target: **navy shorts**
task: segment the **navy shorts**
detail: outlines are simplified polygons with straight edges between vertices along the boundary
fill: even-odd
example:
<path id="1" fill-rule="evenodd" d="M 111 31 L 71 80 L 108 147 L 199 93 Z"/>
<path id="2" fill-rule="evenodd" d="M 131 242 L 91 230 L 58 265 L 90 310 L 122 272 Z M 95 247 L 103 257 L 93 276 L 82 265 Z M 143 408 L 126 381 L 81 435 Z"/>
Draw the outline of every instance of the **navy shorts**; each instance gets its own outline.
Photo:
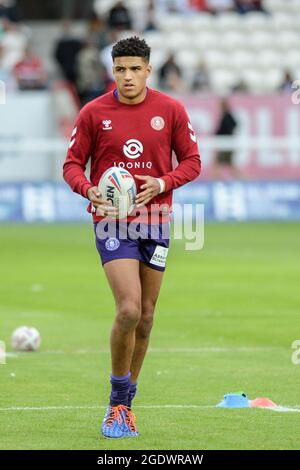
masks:
<path id="1" fill-rule="evenodd" d="M 115 221 L 111 222 L 103 221 L 94 224 L 94 228 L 96 239 L 96 246 L 100 256 L 103 265 L 111 260 L 122 259 L 136 259 L 143 262 L 150 267 L 159 271 L 164 271 L 169 247 L 169 232 L 170 228 L 169 223 L 163 223 L 155 225 L 151 225 L 139 223 L 132 223 Z"/>

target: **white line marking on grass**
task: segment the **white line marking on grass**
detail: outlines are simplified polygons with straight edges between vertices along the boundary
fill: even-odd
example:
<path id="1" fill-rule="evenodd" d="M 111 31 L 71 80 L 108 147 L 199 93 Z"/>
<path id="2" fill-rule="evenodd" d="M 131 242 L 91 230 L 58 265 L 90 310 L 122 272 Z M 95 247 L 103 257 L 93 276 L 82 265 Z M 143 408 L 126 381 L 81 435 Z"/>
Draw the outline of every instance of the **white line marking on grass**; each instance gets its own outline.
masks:
<path id="1" fill-rule="evenodd" d="M 236 352 L 262 352 L 271 351 L 275 348 L 271 347 L 201 347 L 197 348 L 149 348 L 149 352 L 158 353 L 207 353 L 213 352 L 213 353 Z"/>
<path id="2" fill-rule="evenodd" d="M 212 353 L 233 353 L 237 352 L 244 353 L 242 352 L 248 353 L 249 352 L 253 353 L 258 352 L 271 352 L 275 350 L 282 349 L 281 347 L 215 347 L 211 347 L 187 348 L 149 348 L 148 351 L 150 353 L 189 353 L 193 354 Z M 53 355 L 60 354 L 101 354 L 106 354 L 111 353 L 109 349 L 90 350 L 86 349 L 81 349 L 77 350 L 70 351 L 58 350 L 49 350 L 41 351 L 37 354 Z"/>
<path id="3" fill-rule="evenodd" d="M 273 408 L 272 411 L 283 412 L 300 412 L 300 409 L 299 408 L 295 408 L 285 407 L 280 406 L 277 408 Z"/>
<path id="4" fill-rule="evenodd" d="M 204 354 L 217 353 L 215 354 L 224 353 L 262 353 L 273 352 L 278 350 L 286 349 L 282 347 L 275 347 L 269 346 L 271 347 L 211 347 L 189 348 L 149 348 L 147 353 L 160 354 Z M 80 349 L 78 350 L 73 350 L 69 351 L 65 350 L 45 350 L 36 352 L 35 355 L 91 355 L 110 354 L 110 349 L 98 349 L 100 350 L 93 349 L 89 350 L 85 349 Z M 5 354 L 7 358 L 11 359 L 28 356 L 29 352 L 15 353 L 10 352 Z"/>
<path id="5" fill-rule="evenodd" d="M 69 351 L 71 352 L 60 350 L 50 350 L 46 351 L 40 351 L 39 354 L 47 354 L 51 355 L 62 354 L 78 354 L 81 352 L 77 351 Z"/>
<path id="6" fill-rule="evenodd" d="M 215 406 L 213 405 L 173 405 L 169 404 L 171 405 L 136 405 L 135 408 L 155 409 L 175 409 L 173 408 L 182 409 L 200 409 L 211 408 L 215 408 Z"/>
<path id="7" fill-rule="evenodd" d="M 57 411 L 80 410 L 105 409 L 108 407 L 105 405 L 95 405 L 79 406 L 67 405 L 65 406 L 43 406 L 21 407 L 18 406 L 14 407 L 0 408 L 0 412 L 23 411 Z M 223 410 L 225 408 L 218 408 L 214 405 L 175 405 L 167 404 L 165 405 L 136 405 L 135 408 L 138 409 L 198 409 L 197 410 L 214 408 Z M 300 408 L 288 407 L 284 407 L 280 406 L 277 408 L 252 408 L 255 409 L 261 409 L 279 412 L 300 412 Z M 244 409 L 252 409 L 251 407 Z"/>
<path id="8" fill-rule="evenodd" d="M 3 411 L 48 411 L 65 410 L 98 409 L 106 409 L 108 405 L 97 405 L 77 406 L 67 405 L 65 406 L 46 406 L 20 407 L 18 406 L 14 407 L 0 408 L 0 412 Z M 210 405 L 136 405 L 135 408 L 148 409 L 171 409 L 175 408 L 184 409 L 198 409 L 213 408 L 216 406 Z"/>
<path id="9" fill-rule="evenodd" d="M 66 410 L 73 410 L 88 409 L 92 409 L 107 408 L 103 406 L 94 405 L 96 406 L 73 406 L 69 405 L 71 406 L 44 406 L 20 407 L 20 406 L 4 408 L 0 408 L 0 412 L 3 411 L 47 411 Z"/>
<path id="10" fill-rule="evenodd" d="M 64 313 L 55 311 L 56 312 L 46 311 L 15 311 L 13 310 L 9 312 L 10 317 L 16 317 L 21 318 L 19 317 L 30 318 L 49 318 L 47 317 L 56 318 L 61 317 L 65 314 Z M 3 308 L 7 313 L 7 308 L 3 307 Z M 0 305 L 0 309 L 2 309 L 1 307 Z"/>

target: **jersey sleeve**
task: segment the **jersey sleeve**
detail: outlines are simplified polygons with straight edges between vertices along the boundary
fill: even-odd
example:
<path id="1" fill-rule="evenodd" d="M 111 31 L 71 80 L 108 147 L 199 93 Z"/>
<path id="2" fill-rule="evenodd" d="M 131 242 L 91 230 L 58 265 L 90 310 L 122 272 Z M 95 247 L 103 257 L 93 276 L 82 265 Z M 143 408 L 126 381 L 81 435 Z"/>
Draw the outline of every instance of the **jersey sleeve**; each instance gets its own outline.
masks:
<path id="1" fill-rule="evenodd" d="M 80 113 L 71 136 L 68 152 L 63 167 L 63 177 L 73 191 L 87 198 L 87 190 L 93 186 L 90 181 L 86 178 L 85 173 L 87 163 L 93 150 L 93 141 L 94 141 L 91 123 L 90 122 L 91 119 L 88 113 L 84 108 Z"/>
<path id="2" fill-rule="evenodd" d="M 162 178 L 165 183 L 165 191 L 173 190 L 195 179 L 201 173 L 201 163 L 200 156 L 197 144 L 197 139 L 188 115 L 183 106 L 179 105 L 176 111 L 172 133 L 172 148 L 177 156 L 178 165 L 174 170 L 162 176 Z"/>

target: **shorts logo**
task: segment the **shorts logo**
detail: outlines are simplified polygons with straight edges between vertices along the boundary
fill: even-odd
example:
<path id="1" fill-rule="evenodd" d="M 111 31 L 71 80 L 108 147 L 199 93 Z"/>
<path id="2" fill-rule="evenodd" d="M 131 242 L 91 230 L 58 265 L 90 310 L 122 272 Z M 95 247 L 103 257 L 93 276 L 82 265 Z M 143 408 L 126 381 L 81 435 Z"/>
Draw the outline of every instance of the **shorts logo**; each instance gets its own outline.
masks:
<path id="1" fill-rule="evenodd" d="M 150 261 L 150 263 L 160 267 L 165 267 L 166 263 L 167 256 L 168 252 L 168 248 L 163 246 L 157 245 L 154 252 L 152 257 Z"/>
<path id="2" fill-rule="evenodd" d="M 118 249 L 120 245 L 120 241 L 118 239 L 114 238 L 110 238 L 106 241 L 105 246 L 108 251 L 114 251 Z"/>
<path id="3" fill-rule="evenodd" d="M 151 121 L 151 125 L 153 129 L 158 131 L 162 130 L 165 126 L 165 122 L 163 118 L 159 116 L 154 116 Z"/>
<path id="4" fill-rule="evenodd" d="M 123 147 L 123 151 L 126 157 L 131 159 L 135 159 L 140 157 L 142 154 L 144 149 L 143 148 L 143 144 L 139 141 L 135 139 L 129 139 Z"/>

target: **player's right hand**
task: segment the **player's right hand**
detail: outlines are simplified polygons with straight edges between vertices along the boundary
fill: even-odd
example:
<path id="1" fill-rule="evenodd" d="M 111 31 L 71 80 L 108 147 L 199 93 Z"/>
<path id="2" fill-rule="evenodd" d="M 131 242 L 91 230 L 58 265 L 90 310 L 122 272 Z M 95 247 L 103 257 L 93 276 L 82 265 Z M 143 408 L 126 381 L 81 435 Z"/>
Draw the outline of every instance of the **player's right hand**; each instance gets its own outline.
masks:
<path id="1" fill-rule="evenodd" d="M 92 212 L 99 216 L 107 216 L 116 217 L 118 213 L 117 208 L 113 207 L 111 201 L 110 201 L 103 199 L 101 194 L 97 186 L 96 186 L 89 188 L 87 192 L 87 197 L 90 201 L 92 204 Z"/>

